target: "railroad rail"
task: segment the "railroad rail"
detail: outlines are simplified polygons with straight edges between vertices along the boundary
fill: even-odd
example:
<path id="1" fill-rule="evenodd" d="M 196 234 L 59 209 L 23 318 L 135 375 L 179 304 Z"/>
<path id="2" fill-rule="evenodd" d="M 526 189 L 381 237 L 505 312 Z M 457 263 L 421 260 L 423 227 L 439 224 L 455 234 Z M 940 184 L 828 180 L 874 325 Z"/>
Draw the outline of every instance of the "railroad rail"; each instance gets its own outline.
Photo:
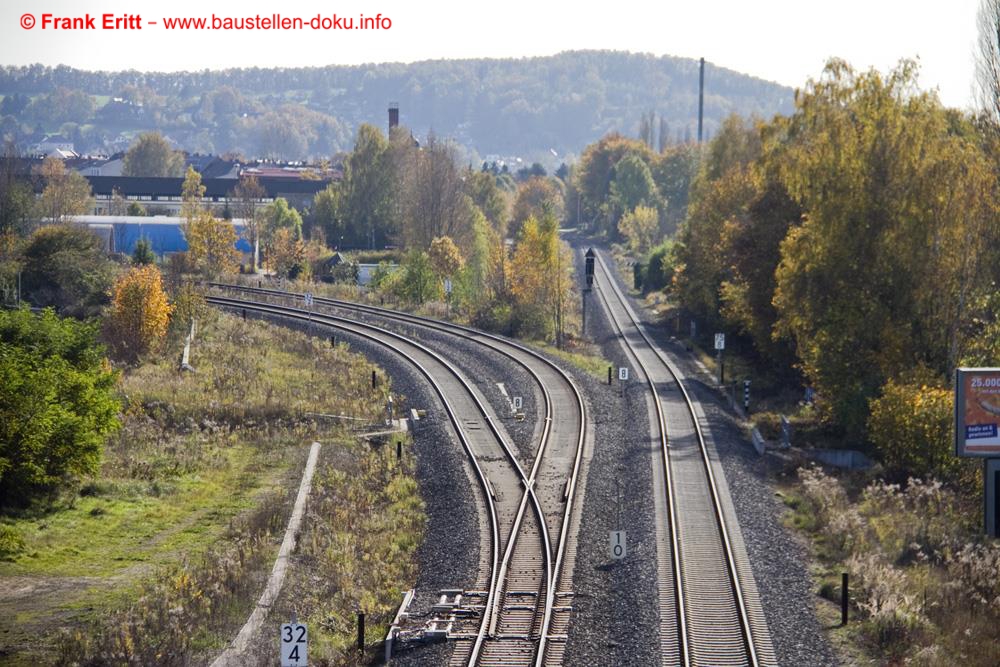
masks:
<path id="1" fill-rule="evenodd" d="M 629 358 L 641 372 L 655 408 L 651 417 L 658 445 L 657 493 L 658 525 L 661 654 L 664 665 L 702 666 L 745 665 L 760 666 L 777 664 L 748 558 L 717 454 L 703 433 L 701 408 L 692 400 L 680 371 L 652 340 L 598 252 L 595 273 L 595 288 Z"/>
<path id="2" fill-rule="evenodd" d="M 571 574 L 575 559 L 575 537 L 579 523 L 579 503 L 574 503 L 587 433 L 586 404 L 572 379 L 557 365 L 531 349 L 507 339 L 457 325 L 363 304 L 314 296 L 315 305 L 437 331 L 467 339 L 500 353 L 525 369 L 540 389 L 544 406 L 544 420 L 529 474 L 521 480 L 524 489 L 501 557 L 492 570 L 488 597 L 474 640 L 457 641 L 451 664 L 488 665 L 557 665 L 562 663 L 572 599 Z M 301 299 L 303 295 L 277 290 L 213 283 L 212 288 L 240 291 L 280 299 Z M 315 322 L 333 315 L 312 313 Z M 550 532 L 559 536 L 554 548 L 549 539 Z M 351 324 L 360 325 L 358 319 L 350 319 Z M 535 511 L 525 511 L 532 502 Z"/>

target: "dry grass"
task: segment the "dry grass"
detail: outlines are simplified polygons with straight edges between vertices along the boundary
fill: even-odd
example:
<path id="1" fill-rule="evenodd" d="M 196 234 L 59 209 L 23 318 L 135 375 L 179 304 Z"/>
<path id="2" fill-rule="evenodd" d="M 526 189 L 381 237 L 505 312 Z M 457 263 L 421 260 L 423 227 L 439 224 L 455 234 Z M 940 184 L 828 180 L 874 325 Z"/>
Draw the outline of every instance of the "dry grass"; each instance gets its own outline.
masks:
<path id="1" fill-rule="evenodd" d="M 5 578 L 16 578 L 19 587 L 61 585 L 58 595 L 0 596 L 0 615 L 18 619 L 0 642 L 0 655 L 13 664 L 53 663 L 56 647 L 66 663 L 180 664 L 195 654 L 221 645 L 257 595 L 279 536 L 273 531 L 287 520 L 286 500 L 311 440 L 334 441 L 352 437 L 338 422 L 310 418 L 309 412 L 349 414 L 373 421 L 380 417 L 388 381 L 371 390 L 372 365 L 359 355 L 288 329 L 229 316 L 214 316 L 202 325 L 191 354 L 196 373 L 177 372 L 178 345 L 126 372 L 122 386 L 126 407 L 123 429 L 106 444 L 102 471 L 60 506 L 6 520 L 4 534 L 15 533 L 24 543 L 18 554 L 0 563 L 0 589 Z"/>
<path id="2" fill-rule="evenodd" d="M 935 481 L 909 480 L 905 488 L 877 480 L 856 488 L 813 467 L 800 470 L 797 494 L 789 503 L 795 509 L 791 520 L 812 537 L 820 567 L 821 593 L 829 597 L 839 584 L 839 571 L 851 573 L 852 606 L 859 621 L 847 629 L 861 644 L 872 660 L 880 664 L 963 665 L 969 667 L 1000 664 L 1000 648 L 991 640 L 1000 621 L 1000 545 L 982 542 L 978 532 L 976 505 Z"/>

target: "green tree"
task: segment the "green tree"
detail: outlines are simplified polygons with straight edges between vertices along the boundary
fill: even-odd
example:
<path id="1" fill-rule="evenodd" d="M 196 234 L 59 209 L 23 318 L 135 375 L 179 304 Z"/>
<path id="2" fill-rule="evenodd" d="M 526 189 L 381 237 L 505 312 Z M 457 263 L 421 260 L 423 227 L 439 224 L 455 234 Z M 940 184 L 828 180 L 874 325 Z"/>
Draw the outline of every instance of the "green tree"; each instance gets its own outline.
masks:
<path id="1" fill-rule="evenodd" d="M 155 263 L 155 257 L 150 242 L 144 238 L 140 238 L 137 242 L 132 255 L 132 263 L 135 265 L 150 265 Z"/>
<path id="2" fill-rule="evenodd" d="M 57 317 L 50 309 L 37 316 L 26 309 L 0 312 L 0 506 L 24 505 L 40 495 L 54 492 L 68 480 L 97 472 L 105 438 L 118 427 L 119 406 L 115 390 L 117 375 L 108 366 L 96 337 L 96 325 Z"/>
<path id="3" fill-rule="evenodd" d="M 148 216 L 148 212 L 146 208 L 141 203 L 137 202 L 129 202 L 126 211 L 126 215 L 131 216 L 139 217 L 143 217 Z"/>
<path id="4" fill-rule="evenodd" d="M 504 191 L 498 186 L 496 177 L 489 171 L 474 171 L 470 168 L 464 176 L 465 191 L 495 230 L 502 235 L 506 230 L 509 204 Z"/>
<path id="5" fill-rule="evenodd" d="M 659 194 L 650 169 L 647 163 L 638 153 L 630 152 L 623 157 L 615 166 L 613 179 L 610 188 L 610 202 L 616 211 L 622 214 L 634 211 L 638 206 L 649 207 L 657 207 L 661 205 Z"/>
<path id="6" fill-rule="evenodd" d="M 337 184 L 332 183 L 315 195 L 311 212 L 313 226 L 323 230 L 328 245 L 339 249 L 342 244 L 342 240 L 347 234 L 345 223 L 343 216 L 341 191 Z"/>
<path id="7" fill-rule="evenodd" d="M 184 157 L 182 152 L 173 150 L 159 132 L 147 132 L 140 135 L 124 155 L 122 171 L 124 176 L 147 177 L 180 177 L 184 170 Z"/>
<path id="8" fill-rule="evenodd" d="M 378 242 L 383 242 L 392 234 L 393 190 L 393 171 L 389 156 L 389 143 L 377 127 L 363 123 L 358 129 L 354 149 L 345 164 L 344 189 L 345 218 L 351 222 L 351 229 L 355 230 L 354 244 L 360 242 L 372 250 Z"/>
<path id="9" fill-rule="evenodd" d="M 9 142 L 5 146 L 3 154 L 0 158 L 0 237 L 10 237 L 22 236 L 27 232 L 34 205 L 34 195 L 30 184 L 27 178 L 18 172 L 17 166 L 19 154 L 14 144 Z"/>
<path id="10" fill-rule="evenodd" d="M 91 188 L 86 178 L 77 172 L 66 170 L 63 161 L 49 156 L 42 164 L 40 173 L 46 185 L 38 201 L 38 208 L 40 216 L 52 222 L 61 222 L 70 216 L 82 215 L 90 209 L 93 203 Z"/>
<path id="11" fill-rule="evenodd" d="M 435 273 L 427 253 L 415 250 L 411 250 L 404 259 L 402 266 L 403 273 L 397 284 L 398 295 L 413 304 L 418 305 L 439 297 L 441 293 L 441 284 Z"/>
<path id="12" fill-rule="evenodd" d="M 31 235 L 22 251 L 22 298 L 34 306 L 58 308 L 61 313 L 78 316 L 96 315 L 107 301 L 115 266 L 107 257 L 102 240 L 87 228 L 73 225 L 54 225 L 40 228 Z"/>

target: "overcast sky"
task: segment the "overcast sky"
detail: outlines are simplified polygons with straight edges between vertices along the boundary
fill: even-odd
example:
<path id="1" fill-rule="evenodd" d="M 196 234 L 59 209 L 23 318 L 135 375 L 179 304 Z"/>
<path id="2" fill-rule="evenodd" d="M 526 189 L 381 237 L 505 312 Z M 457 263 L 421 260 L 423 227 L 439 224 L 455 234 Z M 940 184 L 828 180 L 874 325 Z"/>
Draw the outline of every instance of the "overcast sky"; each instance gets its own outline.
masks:
<path id="1" fill-rule="evenodd" d="M 62 64 L 89 69 L 185 70 L 247 66 L 305 66 L 470 57 L 514 57 L 552 54 L 568 49 L 611 49 L 706 58 L 709 62 L 797 88 L 818 74 L 829 56 L 843 57 L 857 67 L 886 69 L 905 57 L 920 59 L 922 88 L 937 88 L 945 105 L 971 107 L 977 0 L 843 0 L 833 3 L 811 0 L 675 1 L 614 0 L 606 3 L 505 0 L 432 2 L 428 0 L 241 0 L 176 0 L 153 2 L 138 0 L 3 0 L 0 10 L 0 64 Z M 164 30 L 164 17 L 208 16 L 284 15 L 290 17 L 388 15 L 393 26 L 387 31 L 275 31 L 237 32 Z M 58 31 L 41 29 L 42 13 L 81 17 L 88 12 L 96 18 L 105 13 L 141 15 L 143 21 L 158 20 L 157 26 L 145 25 L 141 31 Z M 21 16 L 32 13 L 37 22 L 31 31 L 21 28 Z"/>

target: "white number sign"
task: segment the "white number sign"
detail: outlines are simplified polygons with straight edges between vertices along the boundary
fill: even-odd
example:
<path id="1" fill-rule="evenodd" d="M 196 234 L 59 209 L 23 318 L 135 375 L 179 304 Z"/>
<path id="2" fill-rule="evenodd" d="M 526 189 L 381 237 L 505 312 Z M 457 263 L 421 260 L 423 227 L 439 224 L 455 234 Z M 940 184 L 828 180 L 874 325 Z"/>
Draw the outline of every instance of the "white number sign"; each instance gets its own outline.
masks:
<path id="1" fill-rule="evenodd" d="M 629 378 L 629 369 L 626 367 L 620 367 L 619 370 L 618 379 L 621 381 L 627 381 Z"/>
<path id="2" fill-rule="evenodd" d="M 313 294 L 307 291 L 304 295 L 304 305 L 310 308 L 313 304 Z"/>
<path id="3" fill-rule="evenodd" d="M 516 410 L 521 410 L 523 405 L 523 400 L 521 396 L 514 396 L 513 399 L 513 408 Z"/>
<path id="4" fill-rule="evenodd" d="M 307 629 L 304 624 L 294 623 L 290 623 L 281 625 L 280 646 L 281 667 L 307 667 Z"/>
<path id="5" fill-rule="evenodd" d="M 716 333 L 714 339 L 715 343 L 714 348 L 716 350 L 725 350 L 725 333 Z"/>
<path id="6" fill-rule="evenodd" d="M 610 554 L 612 559 L 624 559 L 627 554 L 627 538 L 626 531 L 609 531 L 609 540 Z"/>

